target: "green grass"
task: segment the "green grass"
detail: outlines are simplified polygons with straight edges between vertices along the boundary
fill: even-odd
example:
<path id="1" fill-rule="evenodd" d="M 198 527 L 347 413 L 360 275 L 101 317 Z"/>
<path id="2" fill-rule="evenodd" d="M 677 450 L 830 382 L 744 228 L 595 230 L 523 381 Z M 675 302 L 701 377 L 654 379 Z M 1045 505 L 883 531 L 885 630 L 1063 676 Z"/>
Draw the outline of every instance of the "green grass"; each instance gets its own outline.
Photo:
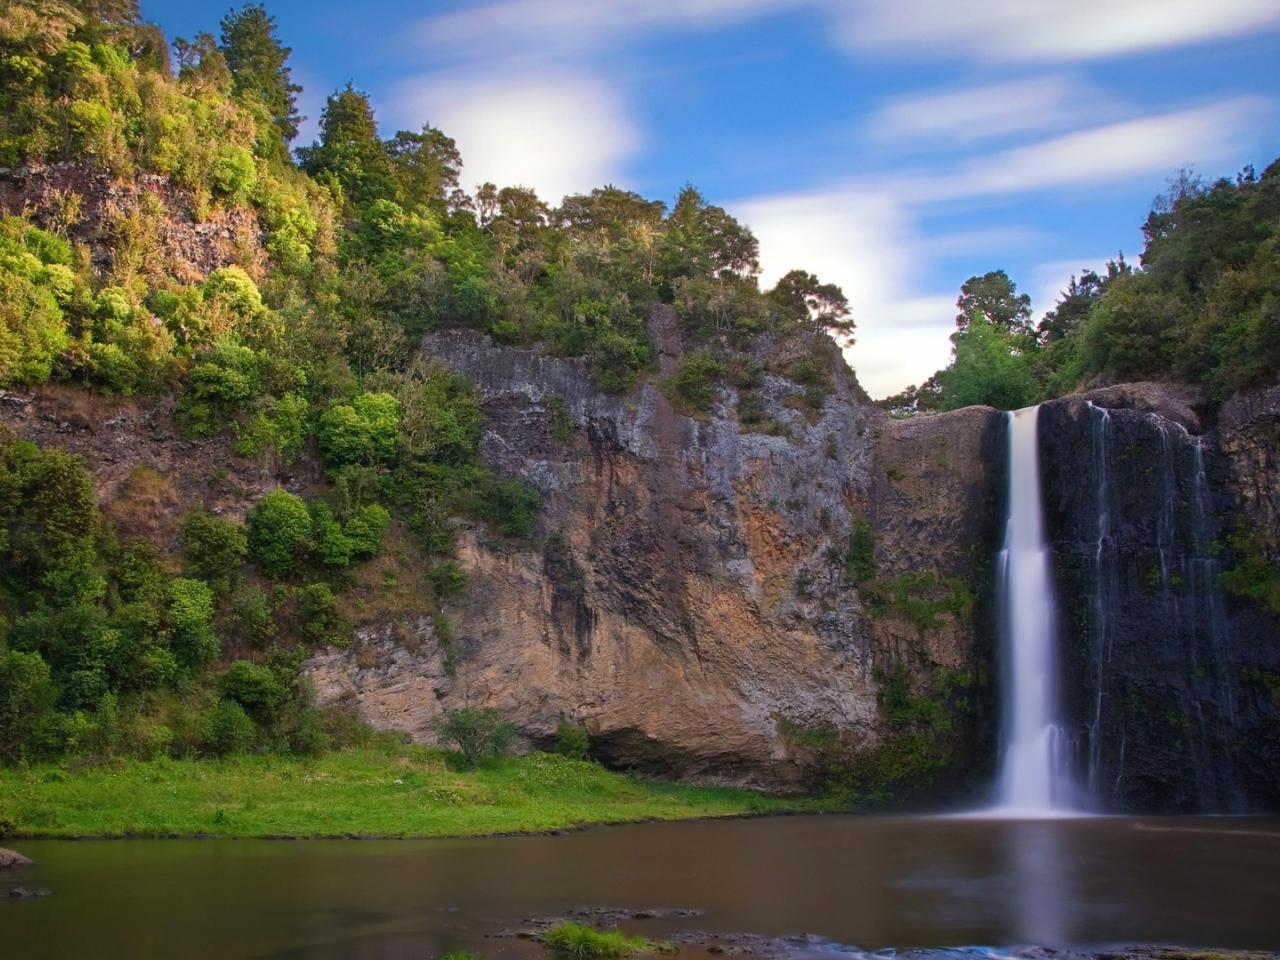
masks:
<path id="1" fill-rule="evenodd" d="M 114 761 L 98 765 L 65 764 L 0 769 L 0 829 L 19 836 L 152 837 L 209 835 L 226 837 L 467 836 L 546 831 L 589 824 L 759 814 L 828 808 L 832 802 L 806 798 L 782 798 L 727 788 L 700 787 L 643 780 L 607 771 L 592 763 L 542 753 L 488 762 L 478 770 L 462 773 L 449 769 L 444 752 L 414 747 L 398 747 L 393 750 L 344 750 L 311 761 L 261 755 L 223 760 Z"/>
<path id="2" fill-rule="evenodd" d="M 555 953 L 572 960 L 614 960 L 650 951 L 655 948 L 649 941 L 641 937 L 631 937 L 617 930 L 600 931 L 588 926 L 571 922 L 562 922 L 550 928 L 543 937 L 544 944 Z"/>

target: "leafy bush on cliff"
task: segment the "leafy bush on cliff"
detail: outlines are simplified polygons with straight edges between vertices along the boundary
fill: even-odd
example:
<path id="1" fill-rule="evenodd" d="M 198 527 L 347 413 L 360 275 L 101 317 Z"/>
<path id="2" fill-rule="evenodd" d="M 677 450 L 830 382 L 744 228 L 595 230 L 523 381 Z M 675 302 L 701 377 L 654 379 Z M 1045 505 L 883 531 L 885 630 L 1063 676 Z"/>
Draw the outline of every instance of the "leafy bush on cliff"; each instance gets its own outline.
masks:
<path id="1" fill-rule="evenodd" d="M 301 636 L 308 643 L 318 646 L 326 645 L 345 646 L 350 643 L 350 627 L 338 612 L 337 601 L 332 590 L 325 583 L 311 583 L 298 590 L 298 615 Z"/>
<path id="2" fill-rule="evenodd" d="M 396 458 L 401 416 L 400 403 L 396 397 L 387 393 L 360 393 L 347 404 L 338 404 L 331 407 L 321 416 L 318 431 L 318 440 L 327 462 L 333 466 L 356 464 L 390 464 Z"/>
<path id="3" fill-rule="evenodd" d="M 1268 558 L 1264 542 L 1257 532 L 1241 522 L 1228 538 L 1228 543 L 1237 556 L 1237 561 L 1221 574 L 1222 585 L 1231 593 L 1254 600 L 1280 617 L 1280 566 Z"/>
<path id="4" fill-rule="evenodd" d="M 260 499 L 248 516 L 248 541 L 250 550 L 257 563 L 269 574 L 282 577 L 294 572 L 312 545 L 313 525 L 312 515 L 303 499 L 282 489 L 276 489 Z"/>
<path id="5" fill-rule="evenodd" d="M 716 396 L 716 382 L 724 373 L 724 365 L 708 353 L 695 353 L 682 358 L 678 371 L 670 381 L 669 388 L 672 398 L 678 405 L 695 412 L 704 413 L 708 411 Z"/>
<path id="6" fill-rule="evenodd" d="M 222 518 L 198 508 L 187 514 L 182 523 L 183 554 L 187 569 L 191 574 L 226 590 L 239 572 L 248 554 L 248 543 L 245 531 L 240 524 Z"/>
<path id="7" fill-rule="evenodd" d="M 0 219 L 0 382 L 23 383 L 42 383 L 50 378 L 56 358 L 67 347 L 69 339 L 64 309 L 75 291 L 75 279 L 70 269 L 71 251 L 66 242 L 11 217 Z"/>
<path id="8" fill-rule="evenodd" d="M 213 629 L 214 598 L 212 590 L 202 580 L 178 578 L 169 583 L 169 617 L 173 630 L 172 646 L 179 661 L 183 666 L 192 669 L 216 659 L 220 651 L 220 645 Z"/>

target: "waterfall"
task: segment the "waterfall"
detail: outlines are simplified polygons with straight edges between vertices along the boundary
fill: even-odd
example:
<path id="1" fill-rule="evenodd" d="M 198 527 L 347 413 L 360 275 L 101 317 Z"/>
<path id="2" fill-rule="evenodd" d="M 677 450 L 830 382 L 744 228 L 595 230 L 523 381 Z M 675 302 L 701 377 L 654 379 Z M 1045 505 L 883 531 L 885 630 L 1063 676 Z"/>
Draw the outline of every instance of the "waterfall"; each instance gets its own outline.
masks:
<path id="1" fill-rule="evenodd" d="M 1001 734 L 1002 757 L 997 790 L 998 812 L 1028 816 L 1053 816 L 1073 812 L 1076 792 L 1072 783 L 1066 738 L 1060 725 L 1055 660 L 1053 597 L 1049 548 L 1045 538 L 1040 479 L 1037 406 L 1008 413 L 1008 504 L 1004 543 L 998 558 L 998 573 L 1003 671 Z"/>

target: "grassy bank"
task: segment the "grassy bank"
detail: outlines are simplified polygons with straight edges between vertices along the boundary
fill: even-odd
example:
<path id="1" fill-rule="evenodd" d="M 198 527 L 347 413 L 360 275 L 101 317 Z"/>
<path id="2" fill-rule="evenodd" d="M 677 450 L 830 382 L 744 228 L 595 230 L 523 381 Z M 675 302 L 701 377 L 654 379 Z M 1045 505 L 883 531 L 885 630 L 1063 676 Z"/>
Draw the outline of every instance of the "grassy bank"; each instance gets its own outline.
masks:
<path id="1" fill-rule="evenodd" d="M 545 831 L 588 824 L 754 814 L 823 809 L 823 800 L 778 798 L 736 789 L 697 787 L 640 780 L 585 762 L 544 754 L 498 760 L 470 773 L 453 771 L 440 752 L 405 747 L 395 753 L 352 749 L 305 761 L 274 756 L 255 756 L 216 761 L 122 761 L 96 766 L 56 765 L 0 769 L 0 823 L 10 835 L 63 837 L 180 836 L 208 835 L 229 837 L 454 836 Z"/>

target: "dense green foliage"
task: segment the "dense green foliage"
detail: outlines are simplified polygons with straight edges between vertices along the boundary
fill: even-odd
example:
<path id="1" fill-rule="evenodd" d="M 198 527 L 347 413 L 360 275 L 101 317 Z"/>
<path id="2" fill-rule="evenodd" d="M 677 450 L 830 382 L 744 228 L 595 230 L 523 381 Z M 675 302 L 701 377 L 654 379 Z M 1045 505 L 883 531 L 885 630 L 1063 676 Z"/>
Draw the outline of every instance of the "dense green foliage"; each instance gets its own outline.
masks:
<path id="1" fill-rule="evenodd" d="M 1222 401 L 1237 390 L 1274 383 L 1280 367 L 1280 164 L 1277 160 L 1260 177 L 1249 167 L 1234 179 L 1207 183 L 1184 171 L 1171 180 L 1169 191 L 1157 199 L 1143 227 L 1145 246 L 1136 269 L 1121 257 L 1109 264 L 1105 275 L 1089 270 L 1072 279 L 1053 309 L 1033 329 L 1029 300 L 1001 270 L 968 279 L 961 290 L 952 364 L 924 383 L 882 402 L 900 414 L 923 409 L 953 409 L 978 402 L 1013 409 L 1066 393 L 1088 383 L 1149 379 L 1204 385 L 1211 400 Z"/>
<path id="2" fill-rule="evenodd" d="M 215 756 L 270 749 L 309 755 L 324 744 L 300 668 L 306 645 L 346 642 L 349 629 L 338 612 L 333 592 L 323 583 L 283 588 L 273 602 L 249 580 L 260 573 L 281 574 L 279 565 L 302 556 L 318 567 L 314 513 L 303 501 L 281 490 L 266 495 L 254 510 L 250 529 L 196 509 L 182 522 L 184 576 L 169 571 L 155 547 L 144 541 L 122 541 L 99 510 L 93 481 L 77 458 L 0 434 L 0 716 L 1 760 L 31 761 L 68 754 Z M 356 529 L 363 545 L 346 549 L 346 562 L 376 553 L 387 512 L 375 505 L 359 511 L 339 534 Z M 283 522 L 271 527 L 275 540 L 259 529 L 261 517 L 273 517 L 283 503 L 286 518 L 301 522 L 301 546 L 288 539 L 297 532 Z"/>

